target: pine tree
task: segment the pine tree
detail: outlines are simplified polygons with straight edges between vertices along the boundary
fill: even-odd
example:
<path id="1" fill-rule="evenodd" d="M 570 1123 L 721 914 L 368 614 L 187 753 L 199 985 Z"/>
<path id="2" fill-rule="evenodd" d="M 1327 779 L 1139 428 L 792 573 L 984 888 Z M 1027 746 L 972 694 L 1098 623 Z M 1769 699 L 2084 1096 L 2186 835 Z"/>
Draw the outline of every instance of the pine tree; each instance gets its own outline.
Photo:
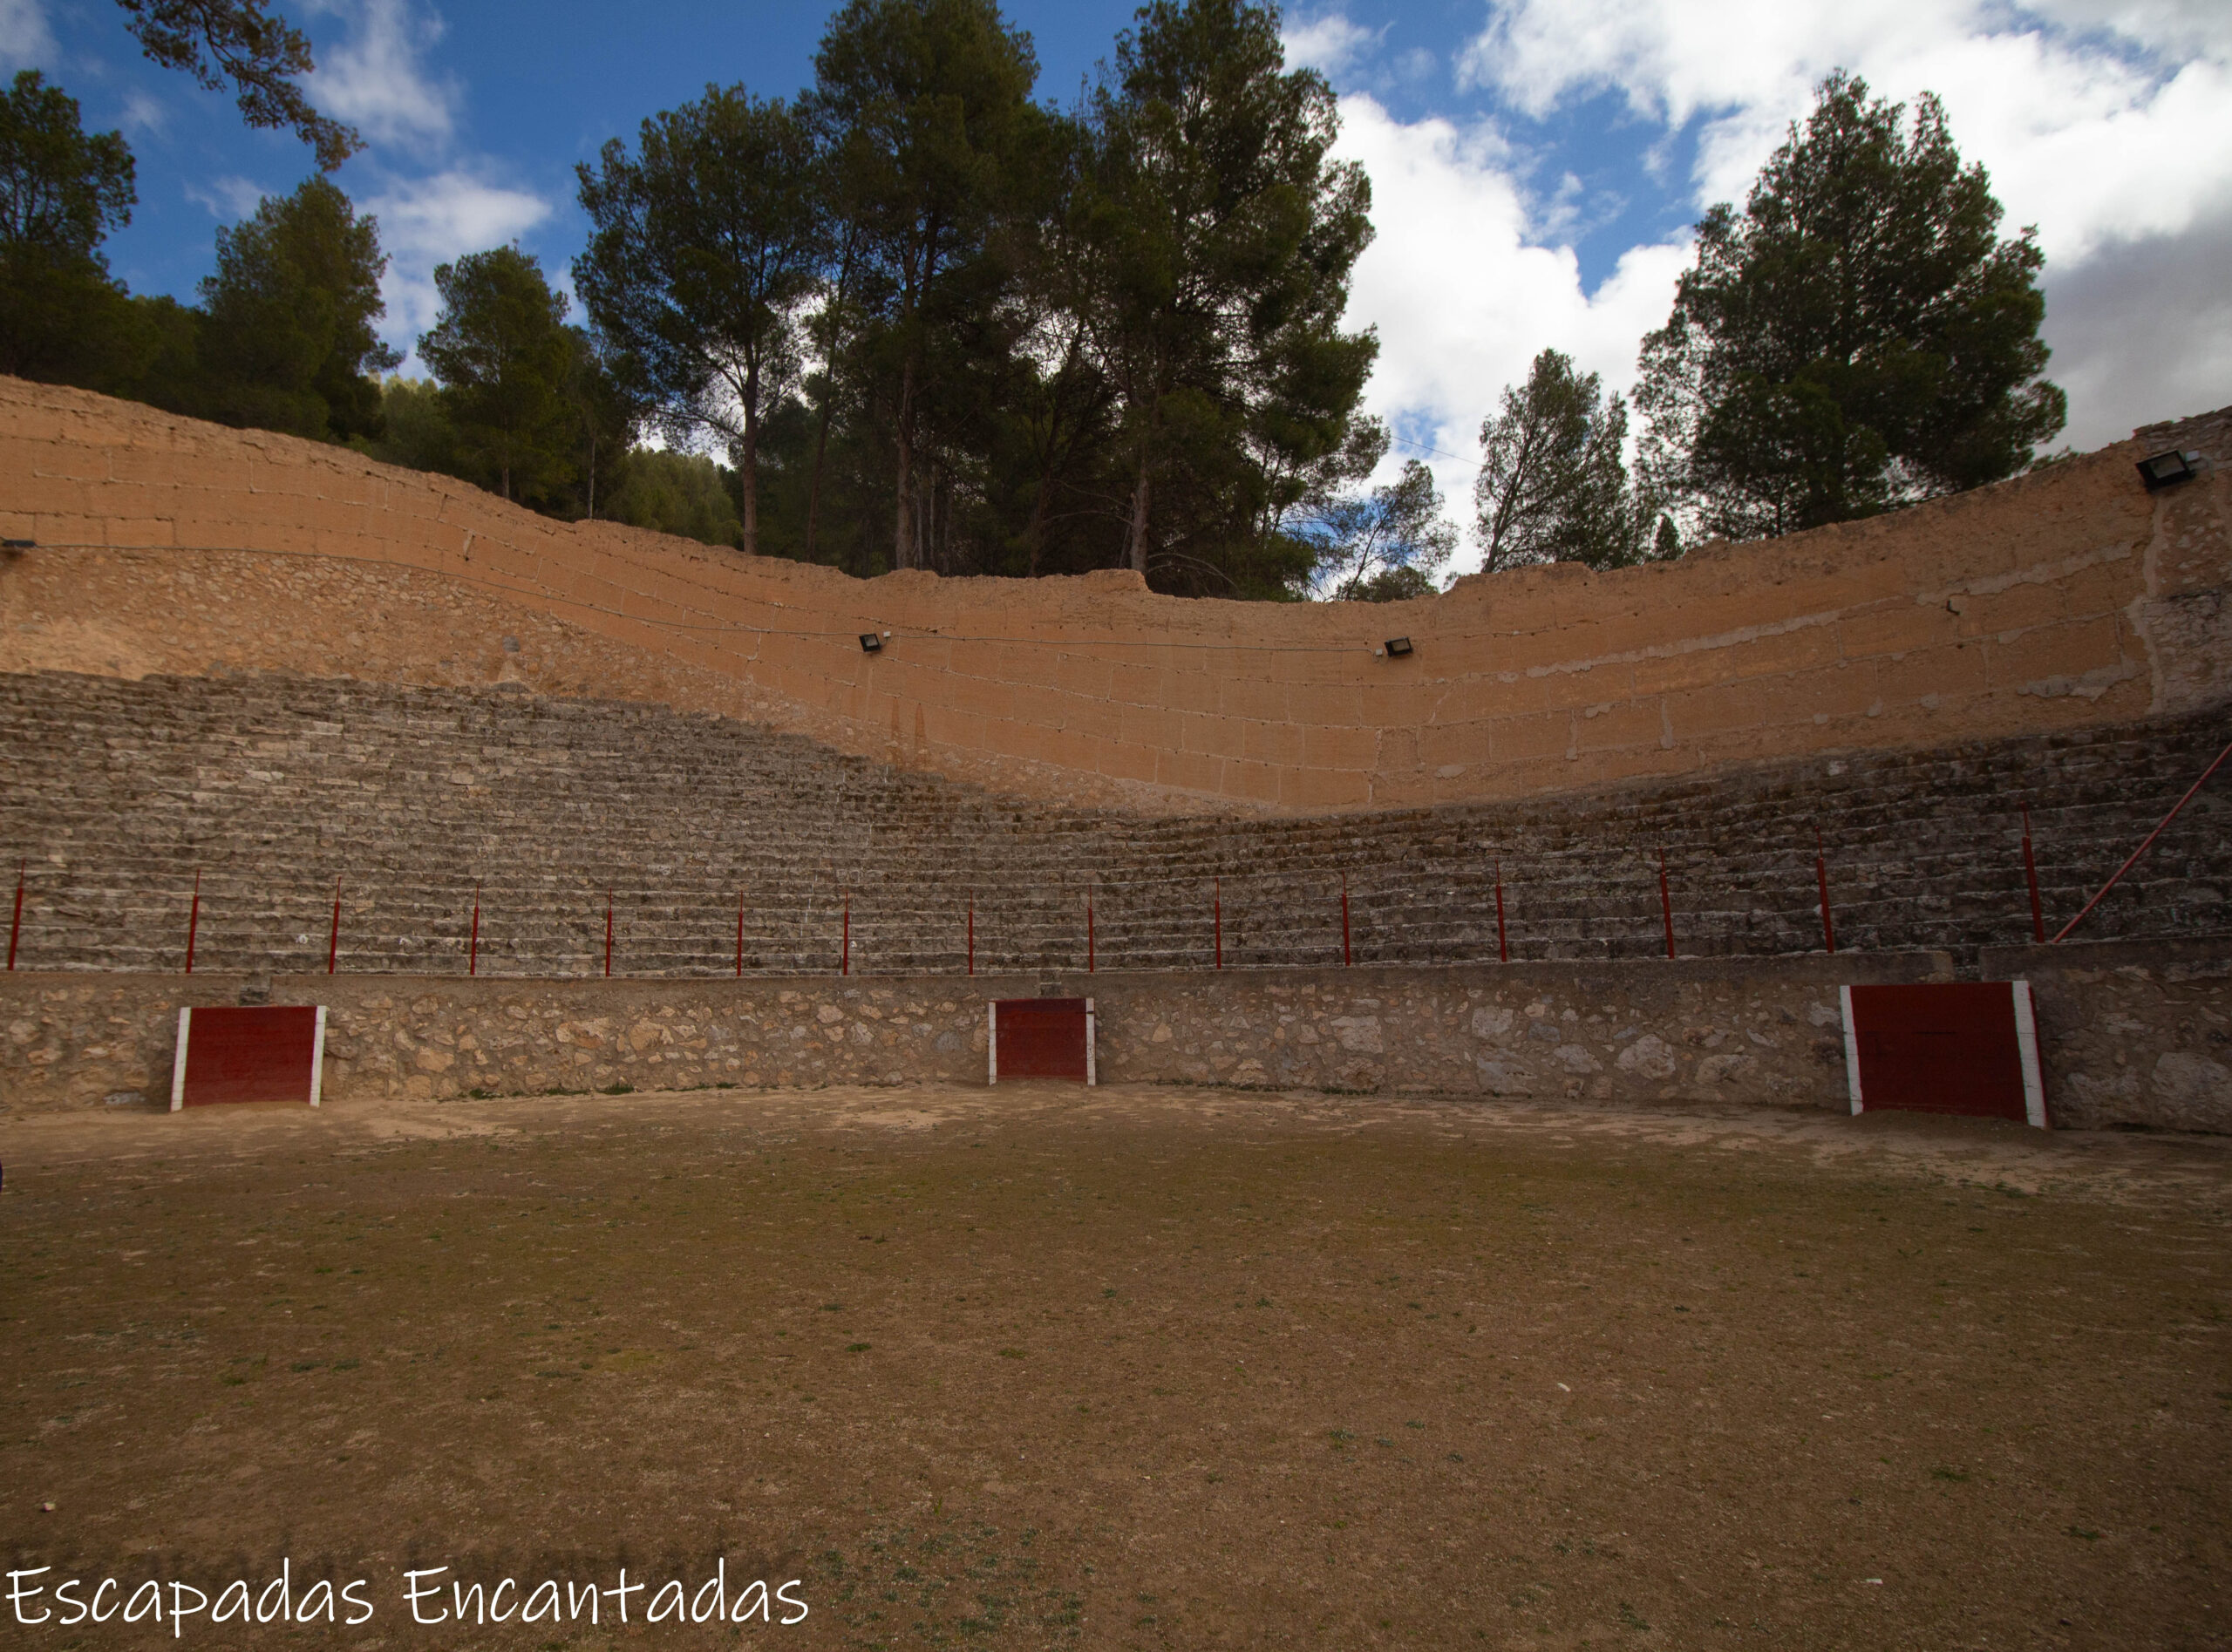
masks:
<path id="1" fill-rule="evenodd" d="M 1902 105 L 1869 99 L 1864 81 L 1838 72 L 1819 86 L 1815 110 L 1766 165 L 1740 215 L 1726 202 L 1712 207 L 1698 228 L 1698 263 L 1681 276 L 1669 323 L 1645 340 L 1637 404 L 1648 424 L 1642 452 L 1646 476 L 1706 531 L 1735 538 L 1773 534 L 1867 514 L 2011 475 L 2065 423 L 2064 393 L 2038 377 L 2049 355 L 2038 336 L 2045 304 L 2035 279 L 2044 260 L 2030 228 L 2011 241 L 1997 235 L 2002 211 L 1981 166 L 1963 166 L 1936 97 L 1921 97 L 1909 126 Z"/>

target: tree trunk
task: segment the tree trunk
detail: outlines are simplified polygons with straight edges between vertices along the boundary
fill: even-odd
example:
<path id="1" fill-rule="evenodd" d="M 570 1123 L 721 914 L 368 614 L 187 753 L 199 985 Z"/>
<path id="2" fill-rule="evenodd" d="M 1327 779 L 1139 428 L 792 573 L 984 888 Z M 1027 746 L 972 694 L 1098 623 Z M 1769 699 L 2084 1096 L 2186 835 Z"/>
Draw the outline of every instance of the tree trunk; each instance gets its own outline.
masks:
<path id="1" fill-rule="evenodd" d="M 912 486 L 913 450 L 911 429 L 914 364 L 910 358 L 904 367 L 895 425 L 896 442 L 896 472 L 894 568 L 908 568 L 915 565 L 914 561 L 915 540 L 911 492 Z"/>
<path id="2" fill-rule="evenodd" d="M 758 405 L 759 375 L 756 364 L 747 371 L 744 398 L 744 427 L 738 467 L 743 508 L 742 513 L 743 550 L 746 555 L 757 555 L 757 448 L 759 431 Z"/>
<path id="3" fill-rule="evenodd" d="M 1026 533 L 1029 576 L 1036 578 L 1038 573 L 1050 481 L 1049 475 L 1042 472 Z"/>
<path id="4" fill-rule="evenodd" d="M 1150 494 L 1150 476 L 1146 453 L 1143 448 L 1133 497 L 1128 538 L 1128 561 L 1131 568 L 1143 575 L 1147 572 Z"/>
<path id="5" fill-rule="evenodd" d="M 824 469 L 827 445 L 831 421 L 831 407 L 829 397 L 825 393 L 819 411 L 816 440 L 810 475 L 805 537 L 805 561 L 811 563 L 815 560 L 818 524 L 819 497 Z"/>

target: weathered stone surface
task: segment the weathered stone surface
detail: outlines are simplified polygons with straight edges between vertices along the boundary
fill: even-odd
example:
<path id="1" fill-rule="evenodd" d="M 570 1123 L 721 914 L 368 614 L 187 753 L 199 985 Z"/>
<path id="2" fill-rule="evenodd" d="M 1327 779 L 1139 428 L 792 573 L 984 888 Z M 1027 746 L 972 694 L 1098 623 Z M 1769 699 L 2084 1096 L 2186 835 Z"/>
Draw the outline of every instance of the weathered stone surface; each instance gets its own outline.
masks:
<path id="1" fill-rule="evenodd" d="M 1053 993 L 1097 1000 L 1099 1071 L 1106 1079 L 1648 1102 L 1702 1098 L 1779 1105 L 1842 1105 L 1841 1045 L 1816 1036 L 1842 982 L 1949 976 L 1943 955 L 1906 954 L 1749 963 L 1743 961 L 1095 974 L 1048 979 L 845 977 L 650 982 L 322 976 L 275 978 L 274 1002 L 326 1003 L 330 1027 L 324 1093 L 336 1099 L 595 1089 L 984 1080 L 988 1000 Z M 121 1092 L 167 1100 L 179 1005 L 236 1003 L 238 979 L 21 974 L 0 978 L 0 1105 L 22 1109 L 96 1105 Z"/>
<path id="2" fill-rule="evenodd" d="M 1974 949 L 2029 932 L 2017 804 L 2030 800 L 2047 913 L 2075 912 L 2222 746 L 2220 717 L 1766 766 L 1703 780 L 1642 782 L 1548 800 L 1244 821 L 1061 808 L 892 770 L 752 724 L 636 704 L 544 700 L 511 690 L 430 690 L 280 677 L 120 680 L 0 674 L 0 842 L 29 855 L 20 968 L 182 969 L 195 874 L 201 872 L 196 968 L 241 975 L 323 971 L 340 880 L 340 971 L 464 972 L 540 976 L 602 975 L 609 892 L 617 975 L 734 975 L 739 936 L 747 974 L 837 969 L 849 895 L 854 974 L 963 973 L 973 902 L 977 969 L 1022 971 L 1083 965 L 1088 892 L 1104 969 L 1209 965 L 1218 889 L 1228 964 L 1317 966 L 1341 959 L 1344 877 L 1357 961 L 1442 964 L 1497 957 L 1497 873 L 1514 960 L 1649 958 L 1664 952 L 1655 857 L 1665 849 L 1679 950 L 1697 955 L 1758 955 L 1819 948 L 1814 829 L 1823 833 L 1840 944 L 1853 950 Z M 2088 923 L 2089 935 L 2179 934 L 2223 928 L 2232 892 L 2232 785 L 2206 789 Z"/>
<path id="3" fill-rule="evenodd" d="M 2099 1128 L 2114 1125 L 2189 1131 L 2232 1132 L 2232 935 L 2178 941 L 2079 943 L 1987 950 L 1981 960 L 1987 979 L 2028 979 L 2038 1010 L 2050 1119 L 2059 1127 Z"/>

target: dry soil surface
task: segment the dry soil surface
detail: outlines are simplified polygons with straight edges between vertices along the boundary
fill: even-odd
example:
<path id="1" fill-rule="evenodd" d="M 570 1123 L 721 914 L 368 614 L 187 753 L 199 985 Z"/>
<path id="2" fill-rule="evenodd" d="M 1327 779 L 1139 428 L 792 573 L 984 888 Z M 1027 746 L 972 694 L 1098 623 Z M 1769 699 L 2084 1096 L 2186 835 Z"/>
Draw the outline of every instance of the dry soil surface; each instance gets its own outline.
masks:
<path id="1" fill-rule="evenodd" d="M 507 1100 L 1 1119 L 0 1541 L 22 1577 L 0 1642 L 37 1648 L 133 1646 L 608 1647 L 2220 1648 L 2232 1643 L 2232 1368 L 2226 1357 L 2232 1144 L 1877 1116 L 1650 1114 L 1296 1094 L 1031 1085 Z M 238 1578 L 276 1614 L 282 1566 L 294 1625 L 208 1621 Z M 65 1622 L 54 1586 L 112 1578 L 105 1621 Z M 677 1624 L 674 1605 L 711 1614 L 711 1575 L 747 1621 Z"/>

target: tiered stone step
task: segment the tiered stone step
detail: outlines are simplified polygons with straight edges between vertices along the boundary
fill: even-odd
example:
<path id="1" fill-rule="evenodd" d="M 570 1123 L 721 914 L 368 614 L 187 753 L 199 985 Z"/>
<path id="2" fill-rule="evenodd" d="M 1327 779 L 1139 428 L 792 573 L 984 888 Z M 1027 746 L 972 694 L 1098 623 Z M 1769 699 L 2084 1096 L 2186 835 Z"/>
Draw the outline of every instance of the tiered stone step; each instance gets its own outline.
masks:
<path id="1" fill-rule="evenodd" d="M 971 906 L 979 970 L 1074 971 L 1085 964 L 1087 894 L 1100 968 L 1208 967 L 1216 956 L 1218 902 L 1227 967 L 1337 963 L 1346 876 L 1349 952 L 1358 962 L 1487 961 L 1498 956 L 1497 871 L 1513 958 L 1648 958 L 1665 949 L 1657 876 L 1663 849 L 1678 949 L 1702 955 L 1803 952 L 1821 946 L 1814 856 L 1820 832 L 1841 948 L 1976 948 L 2029 938 L 2019 806 L 2030 803 L 2045 906 L 2055 927 L 2076 911 L 2214 756 L 2225 732 L 2218 717 L 1901 753 L 1867 753 L 1514 803 L 1301 819 L 1143 818 L 1031 803 L 847 756 L 761 727 L 633 704 L 544 701 L 512 690 L 440 690 L 271 676 L 140 682 L 47 674 L 0 677 L 0 853 L 28 857 L 20 966 L 167 971 L 183 968 L 196 868 L 201 875 L 194 967 L 218 971 L 315 971 L 327 962 L 336 878 L 342 881 L 337 967 L 350 971 L 464 972 L 474 950 L 472 910 L 479 889 L 478 968 L 491 975 L 584 976 L 603 969 L 608 899 L 616 975 L 728 975 L 742 962 L 746 973 L 816 973 L 840 968 L 847 894 L 855 973 L 958 973 L 968 967 Z M 2092 920 L 2087 935 L 2200 934 L 2232 928 L 2231 782 L 2204 792 Z"/>

